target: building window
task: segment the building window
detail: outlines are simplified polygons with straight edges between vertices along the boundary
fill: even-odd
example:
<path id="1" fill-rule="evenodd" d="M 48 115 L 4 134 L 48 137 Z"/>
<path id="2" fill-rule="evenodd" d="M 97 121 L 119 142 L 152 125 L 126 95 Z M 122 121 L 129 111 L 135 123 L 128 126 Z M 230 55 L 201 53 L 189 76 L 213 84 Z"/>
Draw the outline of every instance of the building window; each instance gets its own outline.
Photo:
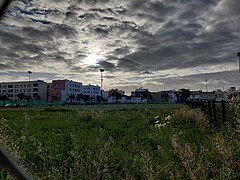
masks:
<path id="1" fill-rule="evenodd" d="M 33 86 L 34 87 L 38 87 L 38 83 L 34 83 Z"/>
<path id="2" fill-rule="evenodd" d="M 8 85 L 8 88 L 13 88 L 13 85 Z"/>
<path id="3" fill-rule="evenodd" d="M 7 87 L 7 85 L 3 85 L 2 88 L 6 89 Z"/>
<path id="4" fill-rule="evenodd" d="M 33 88 L 34 93 L 35 92 L 38 92 L 38 88 Z"/>
<path id="5" fill-rule="evenodd" d="M 19 85 L 16 85 L 13 87 L 18 88 L 19 88 Z"/>

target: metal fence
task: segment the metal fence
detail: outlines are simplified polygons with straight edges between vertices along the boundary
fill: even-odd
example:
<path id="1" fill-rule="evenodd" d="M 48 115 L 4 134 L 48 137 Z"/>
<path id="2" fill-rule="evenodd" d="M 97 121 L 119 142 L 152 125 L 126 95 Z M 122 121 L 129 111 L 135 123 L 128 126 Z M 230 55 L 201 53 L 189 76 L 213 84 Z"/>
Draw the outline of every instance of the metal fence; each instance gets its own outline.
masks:
<path id="1" fill-rule="evenodd" d="M 4 100 L 6 101 L 1 100 L 0 103 L 0 107 L 19 107 L 24 106 L 22 107 L 27 106 L 43 106 L 58 105 L 65 105 L 65 102 L 63 101 L 55 101 L 51 102 L 43 101 L 16 101 Z"/>
<path id="2" fill-rule="evenodd" d="M 216 127 L 220 127 L 225 125 L 226 122 L 232 122 L 232 121 L 235 117 L 235 115 L 233 111 L 231 110 L 230 106 L 231 106 L 228 102 L 223 100 L 217 102 L 213 99 L 214 100 L 193 100 L 187 103 L 194 109 L 198 108 L 202 110 L 208 117 L 209 119 L 209 123 Z"/>

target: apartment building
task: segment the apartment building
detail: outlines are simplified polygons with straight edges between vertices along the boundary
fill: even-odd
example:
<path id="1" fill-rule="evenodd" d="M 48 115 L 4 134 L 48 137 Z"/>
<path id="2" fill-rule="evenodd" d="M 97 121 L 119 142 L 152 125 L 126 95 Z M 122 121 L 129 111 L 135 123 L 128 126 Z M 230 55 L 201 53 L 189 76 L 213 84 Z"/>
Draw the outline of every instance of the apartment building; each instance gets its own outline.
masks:
<path id="1" fill-rule="evenodd" d="M 89 98 L 90 101 L 95 103 L 100 101 L 101 96 L 101 91 L 99 86 L 98 85 L 94 85 L 88 84 L 90 85 L 83 85 L 83 87 L 82 94 L 90 97 Z M 104 96 L 104 92 L 102 95 L 103 96 Z"/>
<path id="2" fill-rule="evenodd" d="M 54 100 L 57 100 L 69 102 L 76 102 L 77 100 L 77 96 L 81 94 L 82 92 L 82 83 L 71 81 L 73 80 L 53 80 L 52 83 L 52 87 L 50 91 L 50 95 L 49 100 L 52 100 L 54 97 Z"/>
<path id="3" fill-rule="evenodd" d="M 30 97 L 30 99 L 35 100 L 47 100 L 47 83 L 43 81 L 39 80 L 35 81 L 31 81 L 11 82 L 6 82 L 0 83 L 0 93 L 1 95 L 5 95 L 11 100 L 18 100 L 18 94 L 21 93 L 25 94 L 26 97 Z"/>

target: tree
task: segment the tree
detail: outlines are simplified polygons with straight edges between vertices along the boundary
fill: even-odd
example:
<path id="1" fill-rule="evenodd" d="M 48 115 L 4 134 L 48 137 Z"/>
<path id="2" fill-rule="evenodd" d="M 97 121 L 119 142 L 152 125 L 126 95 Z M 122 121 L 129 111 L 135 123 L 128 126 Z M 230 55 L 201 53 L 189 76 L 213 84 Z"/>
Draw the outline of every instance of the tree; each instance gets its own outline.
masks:
<path id="1" fill-rule="evenodd" d="M 122 98 L 122 94 L 120 92 L 116 91 L 115 90 L 112 94 L 112 96 L 115 98 L 113 99 L 117 101 Z"/>
<path id="2" fill-rule="evenodd" d="M 52 104 L 52 106 L 54 101 L 58 101 L 60 99 L 56 96 L 51 96 Z"/>
<path id="3" fill-rule="evenodd" d="M 27 96 L 23 93 L 19 93 L 18 95 L 17 93 L 17 98 L 21 101 L 23 101 L 26 97 Z"/>
<path id="4" fill-rule="evenodd" d="M 56 101 L 60 99 L 56 96 L 51 96 L 52 100 L 52 101 Z"/>
<path id="5" fill-rule="evenodd" d="M 180 92 L 181 97 L 182 95 L 183 101 L 183 102 L 187 102 L 186 101 L 190 96 L 190 90 L 189 89 L 185 89 L 183 88 L 179 90 Z"/>
<path id="6" fill-rule="evenodd" d="M 84 99 L 84 95 L 81 93 L 82 94 L 78 94 L 76 98 L 77 101 L 80 101 Z"/>
<path id="7" fill-rule="evenodd" d="M 2 106 L 3 105 L 4 106 L 5 105 L 5 101 L 10 99 L 6 96 L 8 95 L 0 95 L 0 100 L 4 101 L 3 102 Z"/>
<path id="8" fill-rule="evenodd" d="M 32 97 L 28 95 L 24 97 L 26 98 L 25 99 L 28 101 L 29 101 L 33 98 Z"/>
<path id="9" fill-rule="evenodd" d="M 70 94 L 68 98 L 68 101 L 69 99 L 71 104 L 75 99 L 75 96 L 72 94 Z"/>
<path id="10" fill-rule="evenodd" d="M 90 97 L 89 99 L 91 103 L 96 99 L 94 97 Z"/>
<path id="11" fill-rule="evenodd" d="M 148 91 L 146 92 L 144 92 L 141 97 L 141 99 L 147 99 L 147 101 L 154 99 L 153 98 L 152 94 Z"/>
<path id="12" fill-rule="evenodd" d="M 90 97 L 89 95 L 84 95 L 83 98 L 84 101 L 87 102 L 89 101 Z"/>
<path id="13" fill-rule="evenodd" d="M 35 98 L 33 99 L 37 100 L 41 100 L 41 96 L 37 95 L 33 97 Z"/>
<path id="14" fill-rule="evenodd" d="M 0 95 L 0 100 L 6 101 L 4 100 L 9 100 L 9 98 L 5 95 Z"/>

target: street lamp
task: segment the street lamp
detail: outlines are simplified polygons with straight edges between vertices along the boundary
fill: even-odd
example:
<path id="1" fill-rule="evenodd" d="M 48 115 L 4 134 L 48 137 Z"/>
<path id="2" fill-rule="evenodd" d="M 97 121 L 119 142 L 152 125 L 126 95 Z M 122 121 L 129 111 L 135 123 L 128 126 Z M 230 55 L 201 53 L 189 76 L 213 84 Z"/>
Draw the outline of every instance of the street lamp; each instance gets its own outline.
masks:
<path id="1" fill-rule="evenodd" d="M 206 77 L 206 85 L 205 83 L 206 87 L 206 92 L 208 92 L 207 81 L 208 81 Z"/>
<path id="2" fill-rule="evenodd" d="M 240 72 L 240 52 L 238 52 L 237 55 L 239 58 L 239 74 Z"/>
<path id="3" fill-rule="evenodd" d="M 102 91 L 103 78 L 102 74 L 104 71 L 104 69 L 100 69 L 101 75 L 101 103 L 103 99 L 103 95 L 102 93 L 103 89 Z"/>
<path id="4" fill-rule="evenodd" d="M 28 88 L 29 93 L 28 95 L 30 95 L 28 97 L 30 102 L 31 95 L 30 92 L 30 76 L 32 72 L 30 71 L 26 72 L 29 74 L 29 85 L 28 83 L 29 89 Z"/>

